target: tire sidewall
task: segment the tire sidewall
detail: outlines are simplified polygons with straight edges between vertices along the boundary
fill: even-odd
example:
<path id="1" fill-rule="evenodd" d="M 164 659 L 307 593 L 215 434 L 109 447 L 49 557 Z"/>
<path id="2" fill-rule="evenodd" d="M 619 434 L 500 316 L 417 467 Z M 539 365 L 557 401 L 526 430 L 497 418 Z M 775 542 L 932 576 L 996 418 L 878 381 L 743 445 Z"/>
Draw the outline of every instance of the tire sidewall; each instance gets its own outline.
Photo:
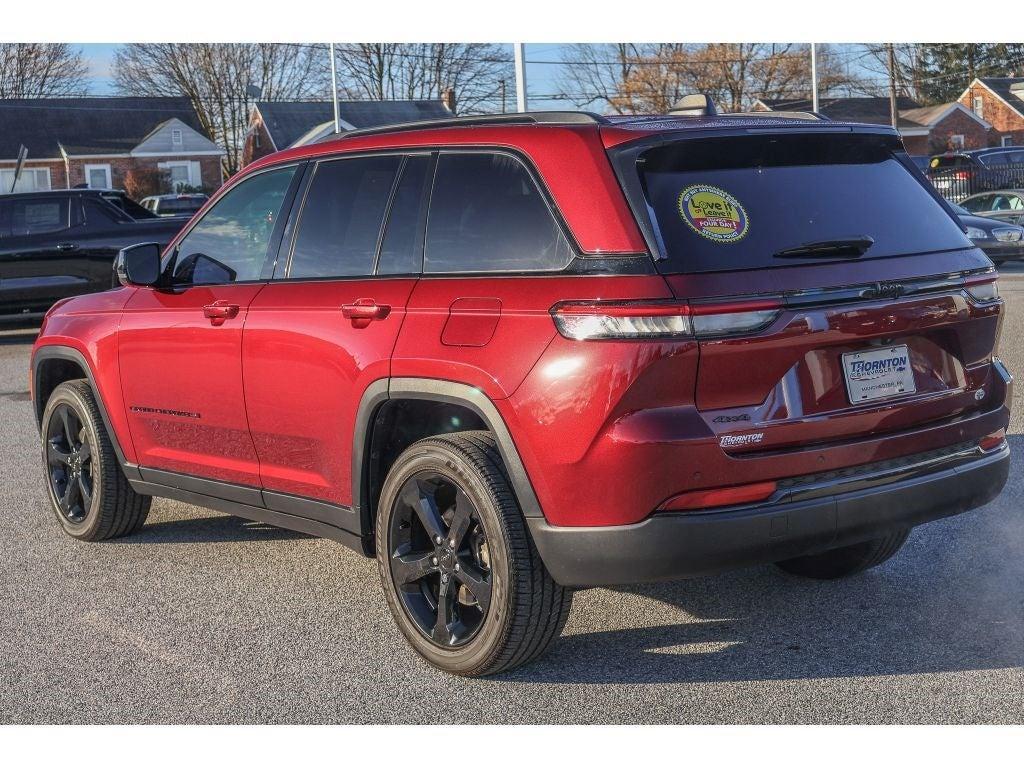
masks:
<path id="1" fill-rule="evenodd" d="M 52 510 L 66 532 L 74 538 L 88 538 L 94 534 L 101 521 L 100 509 L 102 504 L 103 475 L 107 468 L 103 464 L 103 460 L 97 428 L 92 415 L 92 409 L 76 389 L 66 384 L 61 384 L 55 389 L 46 405 L 41 421 L 41 451 L 44 470 L 44 482 Z M 81 523 L 74 523 L 65 516 L 61 510 L 52 486 L 47 455 L 47 434 L 55 409 L 62 404 L 70 406 L 79 418 L 85 430 L 85 441 L 89 444 L 93 489 L 90 507 Z"/>
<path id="2" fill-rule="evenodd" d="M 507 531 L 492 491 L 471 466 L 457 453 L 438 443 L 425 443 L 412 446 L 397 459 L 385 481 L 380 498 L 375 531 L 377 560 L 383 589 L 399 629 L 414 648 L 431 664 L 448 672 L 469 675 L 488 666 L 490 662 L 504 647 L 509 631 L 513 597 L 510 585 L 515 583 L 513 568 L 509 552 Z M 425 637 L 407 614 L 390 574 L 390 524 L 399 490 L 408 479 L 425 471 L 442 474 L 458 485 L 474 504 L 479 514 L 487 541 L 490 558 L 492 588 L 490 604 L 482 625 L 475 636 L 465 645 L 450 650 L 439 647 Z"/>

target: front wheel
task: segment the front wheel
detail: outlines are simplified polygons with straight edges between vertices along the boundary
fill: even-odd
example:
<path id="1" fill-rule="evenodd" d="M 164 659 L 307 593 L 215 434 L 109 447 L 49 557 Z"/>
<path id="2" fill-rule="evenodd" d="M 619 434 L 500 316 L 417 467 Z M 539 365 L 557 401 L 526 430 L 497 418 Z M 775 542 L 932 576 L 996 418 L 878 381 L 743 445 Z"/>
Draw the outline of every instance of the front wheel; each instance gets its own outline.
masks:
<path id="1" fill-rule="evenodd" d="M 571 604 L 571 592 L 552 581 L 531 541 L 491 433 L 476 430 L 420 440 L 400 455 L 388 474 L 382 490 L 376 527 L 377 559 L 384 590 L 397 625 L 414 649 L 435 667 L 463 676 L 481 676 L 508 670 L 537 658 L 563 629 Z"/>
<path id="2" fill-rule="evenodd" d="M 93 391 L 86 380 L 73 380 L 59 384 L 51 394 L 41 419 L 42 454 L 48 494 L 54 512 L 65 531 L 76 539 L 97 541 L 131 534 L 143 526 L 150 507 L 151 497 L 138 494 L 132 489 L 120 466 L 111 440 L 106 430 Z"/>
<path id="3" fill-rule="evenodd" d="M 793 558 L 775 563 L 779 568 L 795 575 L 824 580 L 838 579 L 858 573 L 877 566 L 894 556 L 905 542 L 910 532 L 910 528 L 902 528 L 891 532 L 885 536 L 851 545 L 832 549 L 816 554 Z"/>

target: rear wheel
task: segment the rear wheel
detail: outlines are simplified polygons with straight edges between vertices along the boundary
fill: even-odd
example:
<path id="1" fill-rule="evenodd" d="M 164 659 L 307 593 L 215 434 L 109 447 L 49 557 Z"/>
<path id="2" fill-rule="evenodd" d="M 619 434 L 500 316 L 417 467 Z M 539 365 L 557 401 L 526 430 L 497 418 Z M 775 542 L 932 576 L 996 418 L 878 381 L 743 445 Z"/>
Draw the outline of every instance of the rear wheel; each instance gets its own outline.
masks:
<path id="1" fill-rule="evenodd" d="M 127 535 L 138 530 L 144 524 L 152 497 L 136 494 L 125 477 L 102 419 L 91 388 L 85 380 L 75 380 L 62 383 L 54 389 L 41 419 L 42 455 L 45 469 L 47 489 L 52 508 L 65 531 L 74 538 L 95 541 Z"/>
<path id="2" fill-rule="evenodd" d="M 403 453 L 391 468 L 382 490 L 376 528 L 377 559 L 386 596 L 398 627 L 417 652 L 432 664 L 448 672 L 468 676 L 481 676 L 507 670 L 537 658 L 563 629 L 571 603 L 571 592 L 552 581 L 531 541 L 492 436 L 486 432 L 463 432 L 418 441 Z"/>
<path id="3" fill-rule="evenodd" d="M 838 579 L 861 572 L 881 564 L 895 555 L 907 539 L 910 528 L 896 530 L 885 536 L 867 541 L 833 549 L 817 554 L 798 557 L 776 563 L 779 568 L 795 575 L 818 579 Z"/>

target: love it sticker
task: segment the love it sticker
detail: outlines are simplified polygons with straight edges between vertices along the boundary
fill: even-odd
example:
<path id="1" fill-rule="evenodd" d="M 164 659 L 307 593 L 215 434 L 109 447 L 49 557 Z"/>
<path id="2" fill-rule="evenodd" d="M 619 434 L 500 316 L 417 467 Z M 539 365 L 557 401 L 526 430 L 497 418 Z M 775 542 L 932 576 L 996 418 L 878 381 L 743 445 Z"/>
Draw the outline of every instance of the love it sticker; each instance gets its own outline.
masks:
<path id="1" fill-rule="evenodd" d="M 736 198 L 724 190 L 710 185 L 699 184 L 687 187 L 679 194 L 678 207 L 681 216 L 692 229 L 700 235 L 715 242 L 724 243 L 735 242 L 743 238 L 748 232 L 749 220 L 743 207 Z"/>

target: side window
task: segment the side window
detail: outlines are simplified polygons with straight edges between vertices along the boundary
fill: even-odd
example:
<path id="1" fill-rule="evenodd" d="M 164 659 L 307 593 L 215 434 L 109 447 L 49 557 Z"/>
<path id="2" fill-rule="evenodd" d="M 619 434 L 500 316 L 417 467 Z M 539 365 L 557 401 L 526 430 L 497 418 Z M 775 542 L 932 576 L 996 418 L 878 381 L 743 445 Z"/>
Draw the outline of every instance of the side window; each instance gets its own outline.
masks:
<path id="1" fill-rule="evenodd" d="M 106 200 L 98 200 L 91 198 L 86 198 L 83 202 L 86 222 L 94 226 L 100 226 L 128 221 L 129 217 Z"/>
<path id="2" fill-rule="evenodd" d="M 1018 211 L 1024 209 L 1024 202 L 1019 196 L 1013 195 L 1008 196 L 1009 208 L 1011 210 Z"/>
<path id="3" fill-rule="evenodd" d="M 377 274 L 418 274 L 421 270 L 421 254 L 418 249 L 419 233 L 423 201 L 423 189 L 430 162 L 428 156 L 413 156 L 407 160 L 391 205 L 377 267 Z"/>
<path id="4" fill-rule="evenodd" d="M 289 278 L 341 277 L 371 275 L 382 225 L 390 196 L 402 159 L 398 154 L 341 159 L 322 162 L 317 165 L 300 216 L 288 273 Z"/>
<path id="5" fill-rule="evenodd" d="M 259 279 L 273 232 L 296 167 L 292 166 L 260 173 L 240 183 L 219 200 L 178 245 L 172 281 L 181 284 L 214 284 Z"/>
<path id="6" fill-rule="evenodd" d="M 20 236 L 58 232 L 70 228 L 70 220 L 69 215 L 70 209 L 68 197 L 56 197 L 30 200 L 15 200 L 11 202 L 11 235 Z"/>
<path id="7" fill-rule="evenodd" d="M 1011 209 L 1010 202 L 1008 196 L 996 194 L 988 210 L 998 211 Z"/>
<path id="8" fill-rule="evenodd" d="M 10 222 L 11 214 L 11 203 L 9 202 L 0 201 L 0 238 L 9 237 L 11 234 Z"/>
<path id="9" fill-rule="evenodd" d="M 572 258 L 572 249 L 552 215 L 539 189 L 522 163 L 512 156 L 494 153 L 443 153 L 439 156 L 431 199 L 426 238 L 424 273 L 551 271 L 565 267 Z"/>
<path id="10" fill-rule="evenodd" d="M 993 196 L 990 194 L 985 194 L 962 201 L 961 206 L 972 213 L 985 211 L 990 209 L 989 207 L 992 201 Z"/>

